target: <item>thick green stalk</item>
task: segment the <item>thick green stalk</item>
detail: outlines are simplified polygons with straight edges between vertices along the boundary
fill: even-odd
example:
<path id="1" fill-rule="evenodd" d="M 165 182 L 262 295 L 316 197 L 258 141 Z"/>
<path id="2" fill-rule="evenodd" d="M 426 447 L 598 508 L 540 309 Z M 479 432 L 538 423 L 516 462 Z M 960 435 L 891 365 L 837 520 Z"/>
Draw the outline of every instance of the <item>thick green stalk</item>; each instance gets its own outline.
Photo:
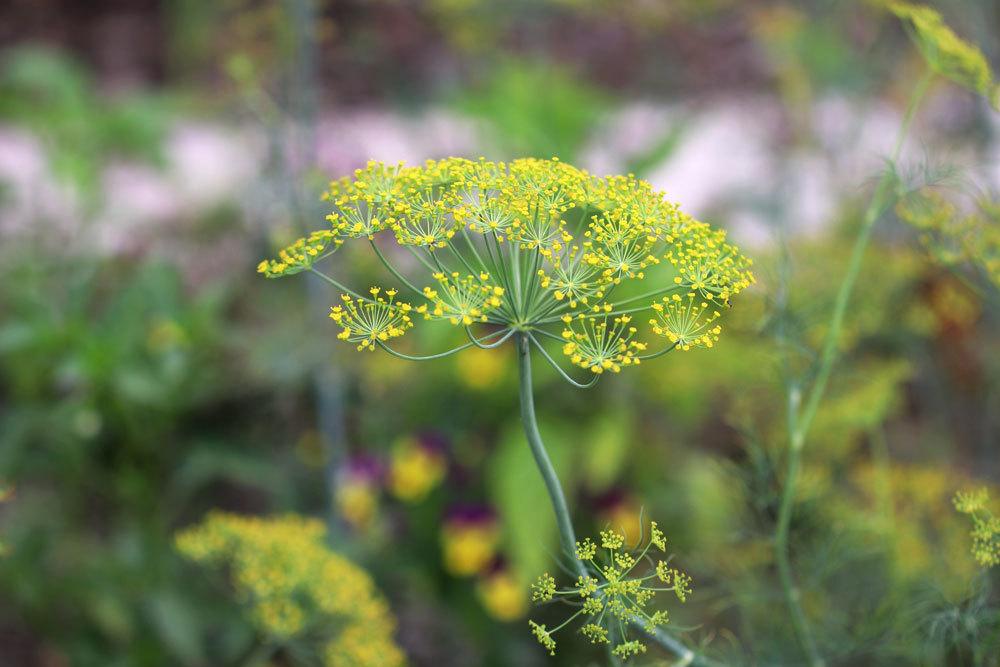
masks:
<path id="1" fill-rule="evenodd" d="M 576 539 L 568 507 L 556 472 L 552 464 L 538 429 L 533 397 L 530 351 L 530 340 L 526 334 L 520 333 L 515 336 L 518 353 L 520 389 L 520 405 L 522 421 L 530 449 L 545 483 L 556 517 L 563 554 L 573 562 L 577 575 L 586 577 L 587 573 L 582 563 L 574 557 L 576 546 Z"/>
<path id="2" fill-rule="evenodd" d="M 538 428 L 534 405 L 532 384 L 530 339 L 526 333 L 519 333 L 515 335 L 519 366 L 519 387 L 521 415 L 526 437 L 534 458 L 545 483 L 556 517 L 562 549 L 566 557 L 570 559 L 578 576 L 586 576 L 587 572 L 583 564 L 575 557 L 576 539 L 569 510 L 556 472 L 549 457 Z M 631 624 L 646 632 L 656 642 L 679 657 L 679 664 L 706 667 L 721 667 L 721 664 L 697 654 L 660 628 L 646 631 L 644 619 L 637 616 Z"/>
<path id="3" fill-rule="evenodd" d="M 791 616 L 796 636 L 812 667 L 823 667 L 825 662 L 818 650 L 807 619 L 800 604 L 800 592 L 793 579 L 789 553 L 789 530 L 796 489 L 801 466 L 801 455 L 810 427 L 824 395 L 832 369 L 847 309 L 874 226 L 891 202 L 895 176 L 893 172 L 885 171 L 879 181 L 872 198 L 864 214 L 861 227 L 856 238 L 844 277 L 838 291 L 813 384 L 803 409 L 799 387 L 795 385 L 790 391 L 788 401 L 788 418 L 789 448 L 785 483 L 783 488 L 775 537 L 775 555 L 783 594 Z M 892 159 L 894 163 L 898 158 L 911 122 L 933 78 L 933 72 L 928 72 L 915 87 L 896 141 Z"/>

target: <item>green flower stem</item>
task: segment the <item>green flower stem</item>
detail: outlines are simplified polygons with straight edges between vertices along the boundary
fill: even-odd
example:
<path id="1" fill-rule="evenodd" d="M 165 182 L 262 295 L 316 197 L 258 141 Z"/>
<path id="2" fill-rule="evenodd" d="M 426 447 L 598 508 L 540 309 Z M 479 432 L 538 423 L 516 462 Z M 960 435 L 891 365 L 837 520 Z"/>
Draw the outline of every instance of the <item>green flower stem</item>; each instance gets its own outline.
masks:
<path id="1" fill-rule="evenodd" d="M 369 243 L 382 264 L 399 280 L 414 293 L 422 297 L 423 292 L 412 283 L 397 270 L 388 260 L 383 254 L 373 239 L 369 239 Z"/>
<path id="2" fill-rule="evenodd" d="M 350 295 L 359 300 L 369 300 L 335 280 L 329 276 L 319 271 L 313 267 L 309 267 L 308 270 L 312 273 L 341 291 Z"/>
<path id="3" fill-rule="evenodd" d="M 678 343 L 674 343 L 656 352 L 645 355 L 641 355 L 637 358 L 643 361 L 655 359 L 668 353 L 672 351 L 677 348 Z"/>
<path id="4" fill-rule="evenodd" d="M 476 274 L 485 267 L 484 267 L 480 261 L 480 269 L 473 268 L 469 261 L 459 250 L 454 243 L 447 245 L 447 250 L 458 259 L 470 274 Z"/>
<path id="5" fill-rule="evenodd" d="M 411 245 L 405 245 L 404 247 L 429 271 L 432 273 L 436 272 L 438 269 L 433 266 L 427 259 L 420 255 L 420 253 Z"/>
<path id="6" fill-rule="evenodd" d="M 565 339 L 550 332 L 542 328 L 535 327 L 530 330 L 533 337 L 535 334 L 539 334 L 545 337 L 563 344 L 566 342 Z"/>
<path id="7" fill-rule="evenodd" d="M 584 383 L 578 382 L 568 375 L 548 353 L 535 337 L 530 333 L 525 333 L 528 338 L 539 350 L 547 362 L 551 365 L 553 369 L 557 371 L 563 379 L 571 385 L 577 388 L 585 389 L 594 385 L 601 376 L 597 374 L 592 374 L 592 378 L 588 382 Z"/>
<path id="8" fill-rule="evenodd" d="M 519 365 L 519 387 L 521 415 L 526 437 L 533 456 L 545 483 L 555 513 L 560 536 L 563 554 L 573 562 L 575 571 L 578 576 L 587 576 L 587 571 L 581 562 L 574 557 L 576 548 L 576 539 L 568 507 L 558 477 L 549 457 L 538 428 L 533 398 L 530 341 L 527 335 L 518 333 L 516 337 L 516 342 Z"/>
<path id="9" fill-rule="evenodd" d="M 375 341 L 380 347 L 391 355 L 398 358 L 409 361 L 428 361 L 443 358 L 459 352 L 473 346 L 474 342 L 470 342 L 443 352 L 431 355 L 415 356 L 399 352 L 390 348 L 380 340 Z"/>
<path id="10" fill-rule="evenodd" d="M 493 343 L 483 344 L 484 340 L 498 335 L 498 332 L 493 332 L 480 338 L 475 337 L 472 332 L 470 327 L 466 325 L 465 330 L 470 342 L 474 344 L 478 348 L 486 350 L 498 348 L 504 343 L 515 333 L 514 329 L 505 330 L 503 337 Z"/>
<path id="11" fill-rule="evenodd" d="M 521 415 L 525 433 L 533 456 L 545 483 L 556 517 L 563 553 L 572 561 L 575 574 L 581 577 L 588 576 L 586 568 L 575 556 L 576 539 L 567 503 L 559 480 L 540 435 L 535 412 L 532 386 L 530 338 L 524 332 L 515 335 L 519 366 L 519 390 Z M 721 667 L 721 664 L 697 654 L 660 628 L 647 629 L 647 622 L 639 615 L 631 620 L 633 625 L 647 633 L 652 639 L 679 658 L 678 665 L 691 665 L 695 667 Z"/>
<path id="12" fill-rule="evenodd" d="M 428 361 L 443 358 L 459 352 L 475 345 L 488 349 L 491 347 L 482 345 L 483 341 L 493 338 L 499 335 L 504 334 L 502 339 L 494 345 L 498 345 L 507 340 L 513 333 L 513 331 L 501 330 L 486 335 L 480 338 L 474 338 L 470 336 L 470 342 L 464 344 L 440 353 L 423 356 L 415 356 L 402 353 L 392 349 L 380 340 L 376 339 L 375 342 L 384 350 L 393 356 L 402 359 L 410 361 Z"/>
<path id="13" fill-rule="evenodd" d="M 804 408 L 801 403 L 801 392 L 796 386 L 789 392 L 788 408 L 789 449 L 786 476 L 782 494 L 775 536 L 775 555 L 783 593 L 791 616 L 796 636 L 812 667 L 823 667 L 825 663 L 817 647 L 807 619 L 801 607 L 799 590 L 794 581 L 789 554 L 789 530 L 796 489 L 801 467 L 801 454 L 811 425 L 825 392 L 832 369 L 849 300 L 854 288 L 874 226 L 891 203 L 895 179 L 894 172 L 887 170 L 882 175 L 863 217 L 862 225 L 855 242 L 844 277 L 838 291 L 815 377 Z M 927 72 L 914 89 L 893 151 L 892 162 L 897 160 L 912 120 L 933 78 L 933 72 Z"/>
<path id="14" fill-rule="evenodd" d="M 525 303 L 521 275 L 521 254 L 519 250 L 519 244 L 514 242 L 509 242 L 508 246 L 510 249 L 510 264 L 512 268 L 512 274 L 511 278 L 514 286 L 514 293 L 515 303 L 519 304 L 520 308 L 515 309 L 515 315 L 521 315 L 523 318 L 527 313 L 523 312 Z"/>

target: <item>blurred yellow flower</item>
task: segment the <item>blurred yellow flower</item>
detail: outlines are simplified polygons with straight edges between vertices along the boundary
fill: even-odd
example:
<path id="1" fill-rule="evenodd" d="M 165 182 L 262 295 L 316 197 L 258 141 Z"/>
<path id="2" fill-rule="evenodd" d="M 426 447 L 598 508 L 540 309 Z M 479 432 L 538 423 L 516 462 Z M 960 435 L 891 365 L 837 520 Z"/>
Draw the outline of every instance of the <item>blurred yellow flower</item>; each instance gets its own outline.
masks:
<path id="1" fill-rule="evenodd" d="M 613 491 L 598 500 L 597 521 L 599 525 L 605 525 L 624 536 L 625 544 L 632 545 L 637 544 L 641 538 L 642 524 L 641 508 L 633 498 L 616 491 Z"/>
<path id="2" fill-rule="evenodd" d="M 389 475 L 389 485 L 393 495 L 406 502 L 418 502 L 424 499 L 430 491 L 440 483 L 446 471 L 446 462 L 442 452 L 431 442 L 424 442 L 419 438 L 408 437 L 398 441 L 394 447 L 391 455 Z"/>
<path id="3" fill-rule="evenodd" d="M 491 616 L 500 621 L 509 622 L 523 617 L 527 610 L 527 599 L 524 587 L 507 567 L 502 567 L 481 577 L 477 584 L 477 593 L 484 607 Z"/>
<path id="4" fill-rule="evenodd" d="M 475 390 L 484 390 L 494 386 L 502 379 L 509 360 L 503 351 L 493 351 L 476 348 L 471 348 L 464 354 L 457 357 L 457 367 L 460 378 L 465 385 Z"/>
<path id="5" fill-rule="evenodd" d="M 369 457 L 357 456 L 349 460 L 337 473 L 335 488 L 335 503 L 341 517 L 353 528 L 360 531 L 370 528 L 375 518 L 378 507 L 380 490 L 379 485 L 380 471 L 378 462 Z"/>
<path id="6" fill-rule="evenodd" d="M 975 206 L 961 210 L 955 202 L 944 196 L 940 190 L 926 187 L 910 194 L 897 205 L 896 212 L 900 219 L 919 230 L 921 242 L 936 261 L 946 266 L 966 263 L 978 269 L 994 287 L 1000 287 L 1000 203 L 993 198 L 985 197 L 975 202 Z"/>
<path id="7" fill-rule="evenodd" d="M 378 499 L 377 490 L 367 483 L 362 481 L 348 481 L 337 486 L 335 494 L 337 507 L 341 516 L 355 529 L 363 530 L 371 525 L 375 516 L 378 505 Z"/>
<path id="8" fill-rule="evenodd" d="M 314 468 L 320 468 L 324 466 L 328 458 L 328 452 L 322 435 L 317 429 L 309 429 L 302 434 L 295 444 L 294 449 L 297 459 L 307 466 Z"/>
<path id="9" fill-rule="evenodd" d="M 455 576 L 470 576 L 483 571 L 493 560 L 496 555 L 500 536 L 499 527 L 491 511 L 484 508 L 473 507 L 456 510 L 446 521 L 441 532 L 441 540 L 445 569 Z"/>
<path id="10" fill-rule="evenodd" d="M 836 517 L 855 517 L 866 523 L 875 542 L 888 547 L 893 563 L 892 571 L 904 580 L 930 583 L 950 597 L 960 598 L 967 590 L 969 579 L 975 575 L 974 561 L 967 557 L 969 542 L 966 526 L 956 518 L 948 501 L 955 489 L 969 484 L 968 478 L 948 467 L 908 464 L 897 461 L 888 469 L 869 463 L 858 465 L 851 472 L 852 485 L 858 493 L 844 494 L 832 508 Z"/>
<path id="11" fill-rule="evenodd" d="M 980 300 L 974 292 L 958 280 L 949 276 L 944 277 L 935 281 L 927 287 L 926 299 L 935 318 L 939 335 L 948 335 L 953 336 L 969 330 L 978 320 L 982 313 Z"/>
<path id="12" fill-rule="evenodd" d="M 985 487 L 969 492 L 958 492 L 953 500 L 956 510 L 971 517 L 973 525 L 970 535 L 972 539 L 972 553 L 977 563 L 984 567 L 990 567 L 1000 564 L 1000 518 L 993 514 L 989 506 L 990 502 L 989 492 Z"/>
<path id="13" fill-rule="evenodd" d="M 994 81 L 993 73 L 984 55 L 978 47 L 961 39 L 944 22 L 940 13 L 928 6 L 897 0 L 891 0 L 885 4 L 892 13 L 905 22 L 914 41 L 932 70 L 960 85 L 984 96 L 995 108 L 1000 109 L 1000 90 Z"/>
<path id="14" fill-rule="evenodd" d="M 273 518 L 246 517 L 214 512 L 201 524 L 178 534 L 176 544 L 181 554 L 198 563 L 226 569 L 230 574 L 237 598 L 249 607 L 248 615 L 257 630 L 278 644 L 306 639 L 311 628 L 322 627 L 332 632 L 322 648 L 323 664 L 329 667 L 396 667 L 405 664 L 405 658 L 393 639 L 395 621 L 387 604 L 366 572 L 325 546 L 325 528 L 320 521 L 292 515 Z"/>

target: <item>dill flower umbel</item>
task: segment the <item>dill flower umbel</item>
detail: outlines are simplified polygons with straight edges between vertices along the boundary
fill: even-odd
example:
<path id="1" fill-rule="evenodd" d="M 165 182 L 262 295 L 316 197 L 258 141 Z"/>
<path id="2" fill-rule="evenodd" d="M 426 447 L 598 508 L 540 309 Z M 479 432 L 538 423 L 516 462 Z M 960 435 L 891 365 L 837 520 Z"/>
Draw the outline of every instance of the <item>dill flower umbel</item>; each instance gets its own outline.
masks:
<path id="1" fill-rule="evenodd" d="M 947 266 L 967 264 L 979 271 L 985 279 L 995 287 L 1000 288 L 1000 202 L 987 198 L 980 199 L 971 210 L 962 211 L 956 203 L 946 198 L 940 191 L 927 187 L 911 193 L 897 204 L 896 212 L 900 219 L 919 230 L 921 242 L 935 261 Z"/>
<path id="2" fill-rule="evenodd" d="M 341 290 L 340 302 L 332 307 L 330 317 L 342 328 L 338 337 L 365 351 L 378 348 L 412 359 L 389 346 L 421 321 L 441 321 L 461 329 L 469 342 L 446 352 L 419 358 L 435 358 L 473 346 L 489 349 L 516 335 L 537 348 L 553 366 L 560 348 L 565 361 L 588 372 L 591 384 L 601 374 L 620 371 L 669 350 L 713 346 L 722 330 L 717 321 L 734 296 L 754 282 L 749 260 L 727 241 L 724 233 L 686 215 L 644 181 L 631 176 L 597 177 L 557 160 L 521 159 L 509 163 L 450 158 L 413 167 L 372 162 L 349 178 L 333 181 L 325 197 L 332 206 L 328 228 L 298 241 L 259 265 L 258 271 L 271 278 L 309 270 Z M 354 291 L 317 267 L 350 240 L 368 244 L 398 286 Z M 406 258 L 411 276 L 397 268 Z"/>
<path id="3" fill-rule="evenodd" d="M 517 353 L 520 406 L 525 435 L 552 502 L 564 556 L 571 556 L 576 541 L 565 497 L 538 430 L 532 387 L 531 356 L 536 352 L 570 385 L 586 389 L 602 378 L 672 351 L 714 347 L 722 330 L 718 321 L 737 295 L 755 282 L 749 259 L 727 241 L 725 233 L 687 215 L 646 182 L 632 175 L 599 177 L 559 161 L 529 158 L 506 162 L 449 158 L 412 167 L 374 162 L 331 184 L 324 198 L 332 205 L 328 228 L 294 244 L 257 267 L 269 279 L 307 270 L 342 294 L 329 315 L 342 328 L 338 336 L 362 351 L 378 348 L 404 360 L 431 361 L 468 349 L 494 350 L 510 340 Z M 631 575 L 642 560 L 624 549 L 624 536 L 617 546 L 604 546 L 599 560 L 579 558 L 574 564 L 580 579 L 574 594 L 585 598 L 580 613 L 587 613 L 586 638 L 615 644 L 612 652 L 623 658 L 645 651 L 645 644 L 625 637 L 628 626 L 639 627 L 680 656 L 691 654 L 675 640 L 662 637 L 656 627 L 666 621 L 665 612 L 647 613 L 646 606 L 657 591 L 672 590 L 684 599 L 690 580 L 664 563 L 643 579 Z M 499 532 L 493 519 L 452 516 L 441 532 L 445 567 L 459 577 L 482 573 L 495 558 Z M 393 288 L 373 287 L 360 293 L 317 267 L 348 242 L 366 244 L 395 281 Z M 414 356 L 397 349 L 398 340 L 421 322 L 449 325 L 469 341 L 442 352 Z M 554 630 L 532 622 L 533 633 L 546 649 L 555 651 Z M 644 583 L 659 578 L 656 588 Z"/>
<path id="4" fill-rule="evenodd" d="M 175 540 L 181 554 L 199 564 L 228 568 L 237 597 L 247 605 L 249 618 L 259 632 L 278 644 L 298 639 L 319 637 L 322 642 L 323 664 L 332 667 L 395 667 L 405 664 L 405 658 L 393 640 L 395 622 L 388 606 L 365 571 L 326 547 L 324 526 L 320 521 L 292 515 L 274 518 L 245 517 L 222 513 L 212 513 L 199 525 L 180 533 Z"/>
<path id="5" fill-rule="evenodd" d="M 970 492 L 957 492 L 953 502 L 958 512 L 969 515 L 973 523 L 973 527 L 970 533 L 973 541 L 972 553 L 977 563 L 984 567 L 990 567 L 1000 564 L 1000 517 L 995 516 L 989 508 L 990 497 L 987 489 L 981 488 Z"/>
<path id="6" fill-rule="evenodd" d="M 614 656 L 624 659 L 646 652 L 646 646 L 641 640 L 628 637 L 627 626 L 637 625 L 650 634 L 668 622 L 667 611 L 651 609 L 651 603 L 659 592 L 673 592 L 682 603 L 691 592 L 691 578 L 670 565 L 670 559 L 654 559 L 650 552 L 664 554 L 667 548 L 666 538 L 655 522 L 651 522 L 645 544 L 642 549 L 628 547 L 624 533 L 611 529 L 602 531 L 597 540 L 587 539 L 577 543 L 573 557 L 583 567 L 573 586 L 559 589 L 554 578 L 546 572 L 531 587 L 533 601 L 540 603 L 559 601 L 577 606 L 578 610 L 554 629 L 529 621 L 531 631 L 546 651 L 554 656 L 556 648 L 555 634 L 575 622 L 580 633 L 592 643 L 609 645 Z"/>
<path id="7" fill-rule="evenodd" d="M 886 7 L 906 24 L 913 39 L 929 66 L 937 73 L 985 97 L 995 108 L 1000 109 L 1000 88 L 995 81 L 992 71 L 984 55 L 978 47 L 963 40 L 944 22 L 941 14 L 929 6 L 898 0 L 887 0 Z"/>
<path id="8" fill-rule="evenodd" d="M 374 350 L 376 342 L 384 342 L 403 335 L 413 325 L 409 314 L 412 309 L 409 304 L 393 302 L 397 290 L 389 289 L 385 291 L 385 297 L 381 296 L 381 288 L 373 287 L 369 289 L 372 299 L 355 299 L 349 294 L 341 295 L 343 305 L 332 306 L 329 317 L 343 328 L 337 338 L 357 344 L 357 350 Z"/>

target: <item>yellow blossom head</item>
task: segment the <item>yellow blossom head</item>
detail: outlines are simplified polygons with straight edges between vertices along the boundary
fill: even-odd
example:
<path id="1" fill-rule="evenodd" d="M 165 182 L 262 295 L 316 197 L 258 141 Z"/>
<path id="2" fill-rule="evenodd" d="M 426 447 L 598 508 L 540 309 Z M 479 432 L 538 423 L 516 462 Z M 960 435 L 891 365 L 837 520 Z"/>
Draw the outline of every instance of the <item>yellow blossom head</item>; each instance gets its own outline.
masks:
<path id="1" fill-rule="evenodd" d="M 491 616 L 499 621 L 508 622 L 522 618 L 527 610 L 528 604 L 525 592 L 525 587 L 512 570 L 508 567 L 501 563 L 497 563 L 480 577 L 477 583 L 477 594 L 484 607 Z"/>
<path id="2" fill-rule="evenodd" d="M 726 234 L 688 216 L 648 183 L 631 175 L 599 177 L 557 160 L 521 159 L 509 163 L 451 158 L 410 166 L 372 162 L 349 177 L 332 182 L 325 198 L 333 209 L 328 217 L 329 227 L 289 246 L 275 258 L 261 263 L 260 270 L 271 278 L 309 270 L 341 290 L 342 296 L 329 315 L 341 328 L 338 337 L 365 351 L 380 348 L 407 359 L 430 359 L 471 347 L 494 349 L 512 337 L 532 343 L 554 367 L 560 347 L 566 362 L 588 371 L 590 382 L 668 351 L 714 346 L 722 329 L 716 321 L 735 296 L 754 283 L 750 260 L 726 240 Z M 316 266 L 346 242 L 367 244 L 395 282 L 396 288 L 350 288 Z M 446 323 L 462 330 L 469 342 L 445 353 L 415 356 L 395 351 L 392 345 L 420 321 Z"/>
<path id="3" fill-rule="evenodd" d="M 334 500 L 341 517 L 355 530 L 363 531 L 369 528 L 375 520 L 378 509 L 382 468 L 379 462 L 371 457 L 357 455 L 352 457 L 337 471 Z"/>
<path id="4" fill-rule="evenodd" d="M 572 586 L 560 588 L 552 575 L 545 573 L 531 586 L 532 601 L 546 603 L 556 600 L 566 602 L 580 608 L 568 621 L 551 630 L 534 622 L 529 622 L 532 632 L 545 650 L 554 655 L 556 644 L 553 635 L 572 621 L 582 616 L 580 632 L 593 643 L 607 645 L 615 656 L 624 659 L 646 651 L 646 645 L 640 639 L 630 639 L 626 633 L 627 626 L 638 625 L 650 633 L 668 622 L 668 612 L 652 608 L 652 602 L 659 592 L 672 592 L 683 603 L 691 592 L 691 578 L 665 560 L 656 559 L 666 550 L 666 537 L 653 521 L 643 529 L 643 535 L 632 545 L 627 544 L 625 534 L 610 528 L 601 532 L 597 539 L 588 538 L 576 544 L 575 556 L 581 573 Z"/>
<path id="5" fill-rule="evenodd" d="M 450 511 L 441 530 L 441 542 L 445 568 L 455 576 L 470 576 L 484 571 L 493 561 L 496 556 L 500 537 L 499 526 L 493 512 L 487 507 L 477 505 L 456 507 Z"/>
<path id="6" fill-rule="evenodd" d="M 996 82 L 988 62 L 979 47 L 960 38 L 944 21 L 940 13 L 929 6 L 901 0 L 889 0 L 885 3 L 889 11 L 902 20 L 927 63 L 935 72 L 970 90 L 984 96 L 996 109 L 1000 110 L 1000 86 Z"/>
<path id="7" fill-rule="evenodd" d="M 406 502 L 418 502 L 426 497 L 430 491 L 440 483 L 446 473 L 446 462 L 444 454 L 444 441 L 441 436 L 431 433 L 426 433 L 419 436 L 402 438 L 393 445 L 390 461 L 388 483 L 393 495 Z"/>
<path id="8" fill-rule="evenodd" d="M 984 567 L 990 567 L 1000 564 L 1000 518 L 993 514 L 990 507 L 990 497 L 987 489 L 982 488 L 967 492 L 958 492 L 953 501 L 956 509 L 961 513 L 968 515 L 972 522 L 972 529 L 970 533 L 972 540 L 972 552 L 977 563 Z"/>
<path id="9" fill-rule="evenodd" d="M 248 616 L 256 629 L 268 640 L 278 644 L 315 638 L 314 628 L 326 628 L 320 638 L 323 663 L 329 667 L 395 667 L 405 665 L 405 658 L 393 639 L 395 623 L 388 606 L 367 573 L 325 546 L 325 527 L 320 521 L 292 515 L 272 518 L 247 517 L 213 512 L 201 524 L 177 534 L 176 545 L 181 554 L 199 564 L 228 570 L 237 597 L 246 607 Z"/>

